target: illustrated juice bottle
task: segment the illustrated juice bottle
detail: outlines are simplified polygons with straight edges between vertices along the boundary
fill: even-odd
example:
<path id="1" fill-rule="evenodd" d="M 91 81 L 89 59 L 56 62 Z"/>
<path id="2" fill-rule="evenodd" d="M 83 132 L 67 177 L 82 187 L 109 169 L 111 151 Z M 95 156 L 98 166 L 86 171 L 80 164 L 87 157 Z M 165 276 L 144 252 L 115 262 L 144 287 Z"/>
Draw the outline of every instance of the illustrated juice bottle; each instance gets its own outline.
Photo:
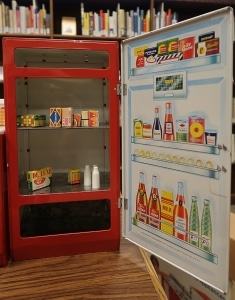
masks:
<path id="1" fill-rule="evenodd" d="M 152 138 L 157 140 L 161 140 L 162 138 L 162 127 L 160 122 L 159 113 L 159 108 L 157 107 L 155 107 L 155 115 L 153 124 L 152 129 Z"/>
<path id="2" fill-rule="evenodd" d="M 204 199 L 204 205 L 202 214 L 201 225 L 201 247 L 202 249 L 207 251 L 210 252 L 212 251 L 212 226 L 210 208 L 210 201 L 206 199 Z"/>
<path id="3" fill-rule="evenodd" d="M 139 175 L 139 184 L 137 193 L 136 198 L 136 219 L 145 223 L 147 223 L 148 205 L 146 191 L 145 183 L 145 179 L 144 172 L 140 172 Z"/>
<path id="4" fill-rule="evenodd" d="M 192 196 L 192 200 L 190 212 L 189 221 L 189 243 L 195 246 L 199 247 L 199 243 L 200 227 L 199 218 L 197 197 L 196 196 Z"/>
<path id="5" fill-rule="evenodd" d="M 154 175 L 152 177 L 152 186 L 151 190 L 148 205 L 149 207 L 148 212 L 149 210 L 148 216 L 149 214 L 149 225 L 150 225 L 158 229 L 160 229 L 160 226 L 161 206 L 158 188 L 157 177 L 158 176 Z"/>
<path id="6" fill-rule="evenodd" d="M 174 141 L 175 140 L 174 127 L 173 121 L 172 108 L 172 104 L 169 102 L 167 102 L 166 105 L 165 117 L 164 124 L 164 128 L 163 139 L 166 140 L 170 140 Z"/>
<path id="7" fill-rule="evenodd" d="M 184 187 L 184 183 L 182 182 L 178 182 L 178 191 L 176 201 L 176 203 L 174 207 L 173 216 L 173 223 L 174 227 L 173 231 L 173 235 L 178 238 L 184 241 L 188 241 L 188 214 L 187 210 L 185 206 Z"/>

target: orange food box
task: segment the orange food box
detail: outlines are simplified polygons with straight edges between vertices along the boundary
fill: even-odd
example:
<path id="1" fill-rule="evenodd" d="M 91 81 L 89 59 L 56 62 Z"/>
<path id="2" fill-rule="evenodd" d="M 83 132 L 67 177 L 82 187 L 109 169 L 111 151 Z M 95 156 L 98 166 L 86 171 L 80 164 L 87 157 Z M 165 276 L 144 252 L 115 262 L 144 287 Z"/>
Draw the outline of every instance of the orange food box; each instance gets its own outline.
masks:
<path id="1" fill-rule="evenodd" d="M 74 114 L 73 117 L 73 126 L 76 127 L 80 127 L 81 125 L 81 114 Z"/>
<path id="2" fill-rule="evenodd" d="M 0 126 L 5 126 L 5 108 L 4 107 L 0 107 Z"/>
<path id="3" fill-rule="evenodd" d="M 99 111 L 95 110 L 89 110 L 89 126 L 92 127 L 98 127 L 99 125 Z"/>

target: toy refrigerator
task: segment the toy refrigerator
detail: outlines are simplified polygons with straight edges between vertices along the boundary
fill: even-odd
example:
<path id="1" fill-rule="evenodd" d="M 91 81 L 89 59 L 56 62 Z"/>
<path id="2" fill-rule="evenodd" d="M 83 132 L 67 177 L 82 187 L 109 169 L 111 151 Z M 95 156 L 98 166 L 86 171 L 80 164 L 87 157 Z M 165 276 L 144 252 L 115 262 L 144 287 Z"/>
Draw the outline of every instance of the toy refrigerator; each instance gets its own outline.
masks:
<path id="1" fill-rule="evenodd" d="M 123 179 L 122 183 L 123 203 L 123 233 L 126 238 L 141 246 L 180 269 L 215 288 L 223 292 L 228 292 L 229 256 L 229 225 L 230 203 L 231 160 L 232 102 L 233 68 L 233 10 L 228 7 L 143 35 L 122 41 L 122 85 L 123 89 L 122 100 L 122 155 Z"/>
<path id="2" fill-rule="evenodd" d="M 9 194 L 8 193 L 10 233 L 10 249 L 13 260 L 18 260 L 101 251 L 119 250 L 120 242 L 120 211 L 118 200 L 120 193 L 120 157 L 119 82 L 119 42 L 98 42 L 92 41 L 6 38 L 3 41 L 4 88 L 6 115 L 6 127 Z M 92 175 L 93 167 L 96 171 Z"/>
<path id="3" fill-rule="evenodd" d="M 9 240 L 8 232 L 7 201 L 7 193 L 6 172 L 6 167 L 5 146 L 5 138 L 4 127 L 0 127 L 0 266 L 4 266 L 8 263 L 9 255 Z"/>

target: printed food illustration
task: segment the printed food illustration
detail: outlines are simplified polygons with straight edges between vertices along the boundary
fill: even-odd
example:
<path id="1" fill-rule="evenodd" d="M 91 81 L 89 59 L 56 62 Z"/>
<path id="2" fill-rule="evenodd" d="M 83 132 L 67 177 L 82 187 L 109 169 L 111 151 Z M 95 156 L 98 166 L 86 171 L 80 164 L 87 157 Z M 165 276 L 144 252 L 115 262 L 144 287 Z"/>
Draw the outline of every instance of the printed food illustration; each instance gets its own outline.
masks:
<path id="1" fill-rule="evenodd" d="M 195 58 L 199 58 L 203 56 L 207 56 L 214 55 L 220 53 L 220 41 L 219 37 L 215 37 L 215 32 L 210 32 L 203 34 L 199 35 L 197 39 L 193 36 L 187 36 L 184 38 L 178 38 L 176 37 L 172 39 L 156 42 L 156 45 L 149 47 L 147 46 L 136 48 L 134 52 L 135 62 L 135 68 L 141 68 L 150 66 L 154 64 L 162 64 L 170 62 L 185 60 Z"/>
<path id="2" fill-rule="evenodd" d="M 229 238 L 224 232 L 229 232 L 228 215 L 231 199 L 231 162 L 232 84 L 233 80 L 231 61 L 233 57 L 232 43 L 233 39 L 234 16 L 232 11 L 225 10 L 216 13 L 216 19 L 211 14 L 174 27 L 156 31 L 123 45 L 124 53 L 124 71 L 123 78 L 126 84 L 122 103 L 124 108 L 123 122 L 128 128 L 123 129 L 124 173 L 130 180 L 130 184 L 124 182 L 124 197 L 128 204 L 125 214 L 126 225 L 125 232 L 127 237 L 164 260 L 193 275 L 198 279 L 224 291 L 228 290 L 227 263 L 224 253 L 229 253 Z"/>
<path id="3" fill-rule="evenodd" d="M 160 198 L 160 193 L 158 185 L 158 177 L 156 174 L 152 175 L 152 182 L 149 197 L 147 194 L 145 182 L 146 175 L 143 171 L 139 171 L 139 183 L 136 198 L 136 211 L 133 219 L 134 225 L 136 220 L 142 222 L 149 226 L 153 227 L 157 230 L 160 230 L 192 245 L 208 252 L 212 252 L 212 222 L 210 210 L 210 200 L 204 198 L 203 203 L 200 203 L 203 207 L 201 218 L 201 223 L 200 220 L 198 205 L 199 198 L 194 195 L 191 196 L 191 200 L 185 198 L 185 185 L 183 181 L 178 181 L 177 194 L 169 190 L 163 189 Z M 190 203 L 190 208 L 189 213 L 186 206 L 186 202 Z"/>

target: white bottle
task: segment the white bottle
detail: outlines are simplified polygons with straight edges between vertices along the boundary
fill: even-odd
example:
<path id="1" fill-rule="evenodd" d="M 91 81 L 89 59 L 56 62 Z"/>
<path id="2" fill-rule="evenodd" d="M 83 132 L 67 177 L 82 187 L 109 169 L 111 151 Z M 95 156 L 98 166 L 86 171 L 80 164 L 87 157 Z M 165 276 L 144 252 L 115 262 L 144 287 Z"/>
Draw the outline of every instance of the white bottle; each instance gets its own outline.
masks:
<path id="1" fill-rule="evenodd" d="M 91 172 L 90 167 L 89 165 L 85 165 L 84 174 L 84 186 L 91 186 Z"/>
<path id="2" fill-rule="evenodd" d="M 98 166 L 94 165 L 93 167 L 92 174 L 92 189 L 99 189 L 100 187 L 100 176 Z"/>

